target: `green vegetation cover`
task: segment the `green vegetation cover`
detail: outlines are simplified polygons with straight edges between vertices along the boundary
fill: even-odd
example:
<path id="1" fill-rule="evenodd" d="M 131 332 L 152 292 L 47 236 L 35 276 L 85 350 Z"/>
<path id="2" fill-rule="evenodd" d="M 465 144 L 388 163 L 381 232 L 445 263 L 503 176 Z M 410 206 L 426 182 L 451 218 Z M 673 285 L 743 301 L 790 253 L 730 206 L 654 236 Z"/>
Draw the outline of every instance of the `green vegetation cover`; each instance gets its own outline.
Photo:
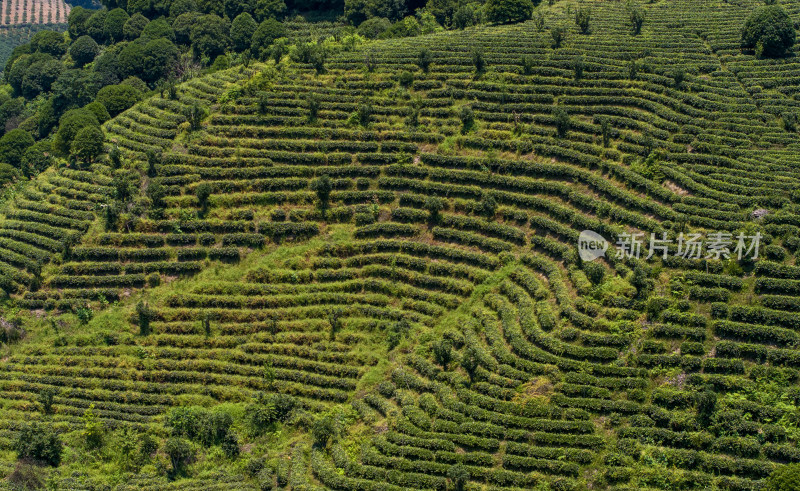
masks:
<path id="1" fill-rule="evenodd" d="M 5 66 L 0 108 L 0 289 L 0 489 L 576 490 L 653 489 L 796 490 L 800 481 L 800 102 L 800 69 L 794 40 L 800 2 L 661 0 L 647 2 L 487 0 L 486 4 L 431 0 L 426 4 L 375 1 L 307 2 L 105 1 L 103 9 L 72 8 L 66 33 L 44 30 L 16 49 Z"/>

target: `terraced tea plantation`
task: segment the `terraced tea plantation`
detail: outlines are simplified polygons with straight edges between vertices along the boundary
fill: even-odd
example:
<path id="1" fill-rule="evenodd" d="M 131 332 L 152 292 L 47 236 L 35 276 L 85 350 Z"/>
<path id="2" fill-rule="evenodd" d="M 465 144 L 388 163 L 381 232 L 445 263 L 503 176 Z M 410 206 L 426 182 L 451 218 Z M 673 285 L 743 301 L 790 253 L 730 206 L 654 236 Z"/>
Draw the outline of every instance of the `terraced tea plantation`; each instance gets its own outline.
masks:
<path id="1" fill-rule="evenodd" d="M 322 68 L 289 61 L 251 62 L 184 83 L 142 102 L 104 124 L 107 156 L 90 166 L 61 163 L 16 189 L 3 203 L 0 224 L 0 284 L 9 294 L 0 323 L 0 462 L 9 486 L 31 468 L 17 462 L 16 441 L 31 422 L 54 431 L 65 445 L 60 466 L 37 470 L 59 489 L 285 489 L 397 490 L 768 489 L 800 463 L 800 138 L 793 123 L 800 114 L 799 58 L 761 59 L 740 49 L 741 25 L 759 2 L 672 0 L 640 4 L 647 18 L 638 35 L 631 35 L 630 6 L 620 2 L 593 2 L 590 32 L 582 35 L 575 23 L 576 2 L 542 3 L 539 20 L 368 43 L 331 55 Z M 687 251 L 687 236 L 729 237 L 730 258 Z M 588 229 L 610 241 L 605 256 L 591 261 L 579 254 L 579 236 Z M 639 233 L 643 255 L 619 254 L 616 245 Z M 781 3 L 795 22 L 800 21 L 800 1 Z M 646 259 L 655 238 L 667 245 Z"/>

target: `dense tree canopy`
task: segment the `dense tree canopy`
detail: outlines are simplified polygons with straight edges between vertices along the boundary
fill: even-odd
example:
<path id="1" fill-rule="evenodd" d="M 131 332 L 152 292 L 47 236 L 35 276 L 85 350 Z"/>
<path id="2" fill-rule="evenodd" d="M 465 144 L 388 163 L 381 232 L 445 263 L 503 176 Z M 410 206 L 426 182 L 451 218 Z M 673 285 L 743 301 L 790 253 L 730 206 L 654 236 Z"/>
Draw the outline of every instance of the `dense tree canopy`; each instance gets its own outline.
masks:
<path id="1" fill-rule="evenodd" d="M 136 75 L 141 74 L 144 70 L 145 63 L 144 48 L 145 44 L 142 39 L 129 43 L 123 47 L 118 56 L 118 75 L 123 77 L 131 75 Z"/>
<path id="2" fill-rule="evenodd" d="M 144 29 L 150 21 L 145 16 L 140 13 L 136 13 L 128 19 L 123 27 L 123 35 L 126 40 L 133 40 L 139 37 Z"/>
<path id="3" fill-rule="evenodd" d="M 102 80 L 100 74 L 84 70 L 72 69 L 64 72 L 52 86 L 54 106 L 60 115 L 67 107 L 82 106 L 91 102 L 102 85 Z"/>
<path id="4" fill-rule="evenodd" d="M 488 21 L 503 24 L 522 22 L 531 18 L 533 10 L 533 3 L 529 0 L 488 0 L 486 4 L 486 10 Z"/>
<path id="5" fill-rule="evenodd" d="M 99 90 L 97 94 L 97 102 L 101 103 L 107 109 L 109 114 L 113 117 L 132 106 L 140 99 L 141 95 L 139 91 L 130 85 L 124 84 L 107 86 Z"/>
<path id="6" fill-rule="evenodd" d="M 93 126 L 87 126 L 80 129 L 73 140 L 71 146 L 71 154 L 80 161 L 90 163 L 94 161 L 103 151 L 103 146 L 104 136 L 99 127 Z"/>
<path id="7" fill-rule="evenodd" d="M 44 30 L 36 33 L 31 39 L 31 47 L 33 51 L 49 54 L 55 57 L 59 57 L 66 53 L 67 48 L 67 44 L 64 38 L 63 34 L 54 31 Z"/>
<path id="8" fill-rule="evenodd" d="M 31 99 L 43 92 L 49 92 L 53 83 L 56 81 L 64 70 L 63 64 L 57 60 L 50 59 L 36 62 L 31 64 L 26 71 L 21 82 L 21 90 L 23 95 L 27 98 Z"/>
<path id="9" fill-rule="evenodd" d="M 252 38 L 258 26 L 256 22 L 250 14 L 246 12 L 236 17 L 232 23 L 230 33 L 231 38 L 234 48 L 238 51 L 243 51 L 251 46 Z"/>
<path id="10" fill-rule="evenodd" d="M 109 120 L 111 117 L 108 111 L 104 105 L 98 101 L 95 100 L 90 103 L 85 105 L 84 108 L 92 112 L 96 117 L 101 124 Z"/>
<path id="11" fill-rule="evenodd" d="M 68 111 L 60 118 L 58 130 L 53 143 L 53 147 L 56 152 L 66 155 L 70 152 L 72 143 L 78 132 L 83 128 L 89 126 L 99 127 L 99 123 L 95 115 L 90 111 L 86 109 L 74 109 Z"/>
<path id="12" fill-rule="evenodd" d="M 786 12 L 779 5 L 769 5 L 756 9 L 746 20 L 742 33 L 742 47 L 755 50 L 758 56 L 773 57 L 783 56 L 795 43 L 796 34 L 792 21 Z"/>
<path id="13" fill-rule="evenodd" d="M 204 56 L 213 57 L 224 53 L 230 44 L 229 31 L 229 23 L 217 15 L 211 14 L 207 14 L 198 18 L 191 30 L 190 37 L 193 47 L 197 53 Z"/>
<path id="14" fill-rule="evenodd" d="M 82 66 L 93 61 L 99 52 L 100 50 L 99 46 L 91 37 L 84 35 L 77 39 L 70 47 L 69 53 L 73 60 L 77 66 Z"/>
<path id="15" fill-rule="evenodd" d="M 397 20 L 402 19 L 407 10 L 406 3 L 402 0 L 345 0 L 345 15 L 353 24 L 359 24 L 367 19 L 375 17 L 381 17 L 393 20 Z"/>
<path id="16" fill-rule="evenodd" d="M 266 58 L 267 49 L 273 44 L 276 39 L 286 36 L 287 32 L 285 26 L 281 23 L 274 19 L 268 19 L 260 24 L 256 30 L 252 38 L 252 44 L 251 49 L 254 54 L 262 59 Z"/>
<path id="17" fill-rule="evenodd" d="M 169 16 L 174 19 L 183 14 L 190 12 L 197 12 L 197 4 L 195 0 L 174 0 L 171 5 L 169 11 Z"/>
<path id="18" fill-rule="evenodd" d="M 107 10 L 103 9 L 95 12 L 86 20 L 85 25 L 86 34 L 90 36 L 99 43 L 105 43 L 105 20 L 108 14 Z"/>
<path id="19" fill-rule="evenodd" d="M 92 16 L 93 11 L 76 5 L 70 12 L 68 16 L 68 32 L 73 39 L 86 34 L 86 21 Z"/>
<path id="20" fill-rule="evenodd" d="M 140 78 L 146 82 L 154 82 L 168 75 L 174 68 L 180 56 L 180 51 L 172 42 L 164 38 L 160 38 L 149 41 L 142 50 L 143 56 L 143 69 Z"/>
<path id="21" fill-rule="evenodd" d="M 287 11 L 287 6 L 284 0 L 257 0 L 253 14 L 257 21 L 263 21 L 270 18 L 274 18 L 279 20 L 283 18 Z"/>
<path id="22" fill-rule="evenodd" d="M 13 167 L 20 168 L 25 151 L 35 143 L 33 137 L 26 131 L 19 129 L 13 129 L 5 134 L 0 140 L 0 161 L 12 165 Z"/>
<path id="23" fill-rule="evenodd" d="M 128 13 L 124 10 L 120 8 L 109 11 L 104 20 L 103 35 L 106 40 L 112 43 L 122 40 L 124 36 L 124 27 L 129 19 Z"/>
<path id="24" fill-rule="evenodd" d="M 128 44 L 118 44 L 104 49 L 100 55 L 96 57 L 93 66 L 93 70 L 99 77 L 103 85 L 115 84 L 119 82 L 121 77 L 122 71 L 119 59 L 119 55 L 122 50 Z"/>
<path id="25" fill-rule="evenodd" d="M 162 18 L 153 21 L 147 24 L 142 31 L 141 37 L 152 39 L 165 38 L 174 42 L 175 38 L 175 31 L 166 20 Z"/>

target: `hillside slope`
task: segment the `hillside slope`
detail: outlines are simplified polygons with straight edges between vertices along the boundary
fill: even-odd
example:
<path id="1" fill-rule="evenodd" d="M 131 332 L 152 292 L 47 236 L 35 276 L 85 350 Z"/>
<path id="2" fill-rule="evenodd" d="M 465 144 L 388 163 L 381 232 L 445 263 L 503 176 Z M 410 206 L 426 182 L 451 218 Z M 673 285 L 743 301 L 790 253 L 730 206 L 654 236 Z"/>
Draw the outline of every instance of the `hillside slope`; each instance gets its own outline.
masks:
<path id="1" fill-rule="evenodd" d="M 538 21 L 373 43 L 331 56 L 323 72 L 287 61 L 241 66 L 185 83 L 174 93 L 146 100 L 105 124 L 108 150 L 120 153 L 120 170 L 111 158 L 88 169 L 52 168 L 3 206 L 0 227 L 0 280 L 15 293 L 5 308 L 6 325 L 19 324 L 27 331 L 19 343 L 5 346 L 0 371 L 0 431 L 6 475 L 14 469 L 12 446 L 20 428 L 33 419 L 58 430 L 70 450 L 49 477 L 66 488 L 183 489 L 285 487 L 291 489 L 760 489 L 775 468 L 798 461 L 798 368 L 800 140 L 787 122 L 797 113 L 797 57 L 764 61 L 739 51 L 739 29 L 756 2 L 678 1 L 644 4 L 648 18 L 640 35 L 631 35 L 623 2 L 593 2 L 591 33 L 579 34 L 573 22 L 575 2 L 558 2 Z M 675 257 L 678 234 L 717 234 L 763 236 L 759 258 L 741 262 Z M 207 441 L 181 426 L 174 408 L 191 405 L 230 415 L 230 435 Z M 614 242 L 638 232 L 673 239 L 666 258 L 615 257 Z M 593 230 L 613 243 L 604 260 L 581 261 L 577 245 L 582 230 Z M 194 456 L 181 476 L 167 456 L 169 432 L 188 438 Z M 104 425 L 105 446 L 86 449 L 88 410 Z M 273 421 L 286 405 L 285 418 L 257 432 L 252 415 L 268 406 Z M 121 458 L 115 449 L 123 442 L 136 442 L 141 458 Z M 562 47 L 553 48 L 552 27 L 569 27 Z M 800 20 L 800 2 L 783 2 L 795 20 Z M 51 415 L 39 395 L 54 389 Z M 426 72 L 418 65 L 425 50 L 432 60 Z M 155 439 L 155 449 L 141 444 L 144 433 Z"/>

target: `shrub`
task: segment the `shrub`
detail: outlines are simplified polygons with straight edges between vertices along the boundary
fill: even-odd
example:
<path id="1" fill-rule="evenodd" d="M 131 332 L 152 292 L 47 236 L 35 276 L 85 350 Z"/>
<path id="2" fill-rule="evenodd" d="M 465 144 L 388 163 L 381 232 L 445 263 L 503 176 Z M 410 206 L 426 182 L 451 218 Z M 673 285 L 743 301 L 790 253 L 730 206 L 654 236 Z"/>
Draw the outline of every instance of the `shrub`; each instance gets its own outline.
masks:
<path id="1" fill-rule="evenodd" d="M 702 391 L 695 394 L 694 396 L 694 400 L 697 411 L 699 421 L 701 425 L 706 426 L 711 422 L 711 416 L 715 413 L 717 402 L 717 394 L 708 388 L 707 388 Z"/>
<path id="2" fill-rule="evenodd" d="M 575 80 L 581 80 L 583 77 L 583 73 L 585 64 L 583 56 L 579 56 L 574 59 L 573 65 L 574 71 L 574 76 Z"/>
<path id="3" fill-rule="evenodd" d="M 306 101 L 306 105 L 308 110 L 308 114 L 307 118 L 309 122 L 314 122 L 317 120 L 320 107 L 320 101 L 318 97 L 314 94 L 309 94 Z"/>
<path id="4" fill-rule="evenodd" d="M 363 127 L 368 127 L 370 123 L 373 112 L 373 106 L 369 103 L 365 103 L 360 105 L 357 111 L 359 124 Z"/>
<path id="5" fill-rule="evenodd" d="M 444 207 L 444 203 L 440 198 L 433 196 L 427 196 L 424 203 L 424 208 L 429 212 L 428 221 L 430 225 L 437 225 L 441 219 L 440 212 Z"/>
<path id="6" fill-rule="evenodd" d="M 430 52 L 427 48 L 422 48 L 418 53 L 416 63 L 424 73 L 428 73 L 430 66 L 433 61 L 432 56 Z"/>
<path id="7" fill-rule="evenodd" d="M 164 449 L 165 454 L 169 457 L 171 465 L 170 476 L 174 477 L 185 474 L 186 466 L 194 456 L 194 452 L 190 444 L 181 438 L 171 437 L 166 441 Z"/>
<path id="8" fill-rule="evenodd" d="M 447 476 L 453 485 L 453 489 L 456 491 L 462 491 L 469 480 L 470 474 L 466 466 L 460 463 L 448 467 Z"/>
<path id="9" fill-rule="evenodd" d="M 591 10 L 585 8 L 579 7 L 576 11 L 575 17 L 575 21 L 577 26 L 582 34 L 588 34 L 590 29 L 591 15 Z"/>
<path id="10" fill-rule="evenodd" d="M 191 130 L 195 131 L 199 130 L 202 126 L 202 122 L 209 112 L 203 107 L 199 104 L 195 103 L 190 107 L 188 111 L 187 118 L 189 121 Z"/>
<path id="11" fill-rule="evenodd" d="M 323 211 L 323 215 L 327 211 L 329 204 L 330 194 L 332 190 L 332 185 L 330 177 L 326 174 L 325 174 L 315 179 L 311 184 L 311 188 L 316 194 L 319 208 Z"/>
<path id="12" fill-rule="evenodd" d="M 557 49 L 561 47 L 566 36 L 566 28 L 562 26 L 553 26 L 550 30 L 552 41 L 551 45 L 553 49 Z"/>
<path id="13" fill-rule="evenodd" d="M 524 75 L 530 75 L 533 73 L 534 63 L 533 57 L 529 56 L 523 56 L 521 60 L 521 70 Z"/>
<path id="14" fill-rule="evenodd" d="M 686 71 L 681 67 L 676 67 L 672 72 L 671 76 L 672 76 L 675 88 L 680 88 L 683 84 L 685 77 Z"/>
<path id="15" fill-rule="evenodd" d="M 151 273 L 147 278 L 147 282 L 150 287 L 155 287 L 159 286 L 161 282 L 161 278 L 159 274 L 157 273 Z"/>
<path id="16" fill-rule="evenodd" d="M 326 414 L 317 417 L 314 420 L 311 427 L 311 434 L 316 446 L 323 448 L 327 446 L 328 442 L 335 438 L 338 434 L 338 427 L 336 419 L 331 414 Z"/>
<path id="17" fill-rule="evenodd" d="M 461 133 L 465 134 L 472 130 L 475 124 L 474 112 L 470 106 L 462 106 L 459 111 L 459 119 L 461 120 L 462 126 Z"/>
<path id="18" fill-rule="evenodd" d="M 472 383 L 474 381 L 476 372 L 478 367 L 480 363 L 478 351 L 474 347 L 469 347 L 465 349 L 465 350 L 460 360 L 460 365 L 467 373 Z"/>
<path id="19" fill-rule="evenodd" d="M 42 413 L 47 415 L 53 413 L 53 408 L 54 398 L 57 393 L 56 388 L 48 387 L 41 390 L 38 395 L 38 400 L 42 408 Z"/>
<path id="20" fill-rule="evenodd" d="M 701 355 L 705 354 L 705 349 L 702 343 L 690 341 L 685 341 L 680 346 L 680 353 L 683 355 Z"/>
<path id="21" fill-rule="evenodd" d="M 201 183 L 195 190 L 196 195 L 200 209 L 200 213 L 203 217 L 207 213 L 209 204 L 208 201 L 212 191 L 210 184 L 206 183 Z"/>
<path id="22" fill-rule="evenodd" d="M 486 11 L 487 19 L 491 22 L 501 24 L 506 24 L 522 22 L 530 19 L 533 11 L 533 2 L 530 0 L 488 0 L 486 4 Z"/>
<path id="23" fill-rule="evenodd" d="M 445 367 L 449 364 L 452 359 L 452 340 L 445 338 L 436 341 L 433 345 L 433 351 L 434 357 L 437 363 L 443 367 Z"/>
<path id="24" fill-rule="evenodd" d="M 184 437 L 197 442 L 205 446 L 217 445 L 223 442 L 230 430 L 232 423 L 232 418 L 228 413 L 221 411 L 213 411 L 195 406 L 189 407 L 178 407 L 171 409 L 167 415 L 166 421 L 174 436 Z"/>
<path id="25" fill-rule="evenodd" d="M 640 33 L 645 20 L 645 14 L 644 10 L 638 7 L 635 7 L 630 10 L 629 15 L 629 21 L 634 35 L 638 35 Z"/>
<path id="26" fill-rule="evenodd" d="M 335 340 L 335 336 L 341 329 L 343 325 L 341 318 L 344 312 L 339 308 L 329 310 L 327 315 L 328 319 L 329 327 L 329 337 L 331 341 Z"/>
<path id="27" fill-rule="evenodd" d="M 410 330 L 410 324 L 404 319 L 394 322 L 388 327 L 387 339 L 389 350 L 394 349 L 407 334 Z"/>
<path id="28" fill-rule="evenodd" d="M 483 193 L 480 204 L 480 211 L 486 218 L 491 220 L 495 217 L 497 210 L 497 202 L 494 196 L 494 194 L 489 192 L 490 193 Z"/>
<path id="29" fill-rule="evenodd" d="M 38 467 L 25 461 L 18 461 L 15 465 L 14 469 L 6 478 L 12 490 L 27 490 L 46 489 L 40 471 Z"/>
<path id="30" fill-rule="evenodd" d="M 482 74 L 486 68 L 486 64 L 483 52 L 478 49 L 473 49 L 471 54 L 473 65 L 477 74 Z"/>
<path id="31" fill-rule="evenodd" d="M 285 421 L 296 405 L 295 399 L 288 395 L 284 394 L 270 394 L 258 393 L 253 402 L 245 407 L 244 419 L 251 433 L 256 436 L 261 435 L 275 423 L 281 421 Z"/>
<path id="32" fill-rule="evenodd" d="M 413 84 L 414 80 L 414 76 L 411 72 L 407 71 L 403 71 L 398 78 L 399 82 L 402 87 L 409 87 Z"/>
<path id="33" fill-rule="evenodd" d="M 611 132 L 609 120 L 603 117 L 600 122 L 602 141 L 603 139 L 603 147 L 607 149 L 610 145 Z"/>
<path id="34" fill-rule="evenodd" d="M 791 19 L 785 11 L 779 5 L 768 5 L 757 9 L 748 17 L 742 29 L 741 42 L 744 48 L 755 50 L 757 56 L 772 57 L 784 56 L 789 49 L 794 45 L 796 36 L 795 30 Z"/>
<path id="35" fill-rule="evenodd" d="M 161 153 L 151 149 L 148 149 L 146 153 L 147 167 L 147 173 L 148 177 L 152 178 L 156 177 L 158 173 L 158 169 L 162 162 L 162 155 Z"/>
<path id="36" fill-rule="evenodd" d="M 82 436 L 88 449 L 97 449 L 103 446 L 105 433 L 104 425 L 102 421 L 100 421 L 94 411 L 94 402 L 84 412 L 82 417 L 84 428 L 82 431 Z"/>
<path id="37" fill-rule="evenodd" d="M 19 459 L 30 459 L 51 466 L 58 466 L 61 460 L 62 448 L 62 444 L 57 434 L 51 428 L 42 426 L 37 423 L 33 423 L 28 425 L 23 426 L 14 444 L 14 449 L 17 453 Z"/>
<path id="38" fill-rule="evenodd" d="M 598 285 L 603 281 L 606 272 L 604 267 L 600 263 L 594 262 L 583 262 L 583 269 L 587 277 L 593 284 Z"/>
<path id="39" fill-rule="evenodd" d="M 140 301 L 136 306 L 136 312 L 140 334 L 144 336 L 149 335 L 150 331 L 150 322 L 153 316 L 152 312 L 146 303 Z"/>
<path id="40" fill-rule="evenodd" d="M 565 138 L 571 126 L 571 123 L 569 115 L 563 107 L 555 107 L 553 111 L 553 116 L 558 136 L 561 138 Z"/>

